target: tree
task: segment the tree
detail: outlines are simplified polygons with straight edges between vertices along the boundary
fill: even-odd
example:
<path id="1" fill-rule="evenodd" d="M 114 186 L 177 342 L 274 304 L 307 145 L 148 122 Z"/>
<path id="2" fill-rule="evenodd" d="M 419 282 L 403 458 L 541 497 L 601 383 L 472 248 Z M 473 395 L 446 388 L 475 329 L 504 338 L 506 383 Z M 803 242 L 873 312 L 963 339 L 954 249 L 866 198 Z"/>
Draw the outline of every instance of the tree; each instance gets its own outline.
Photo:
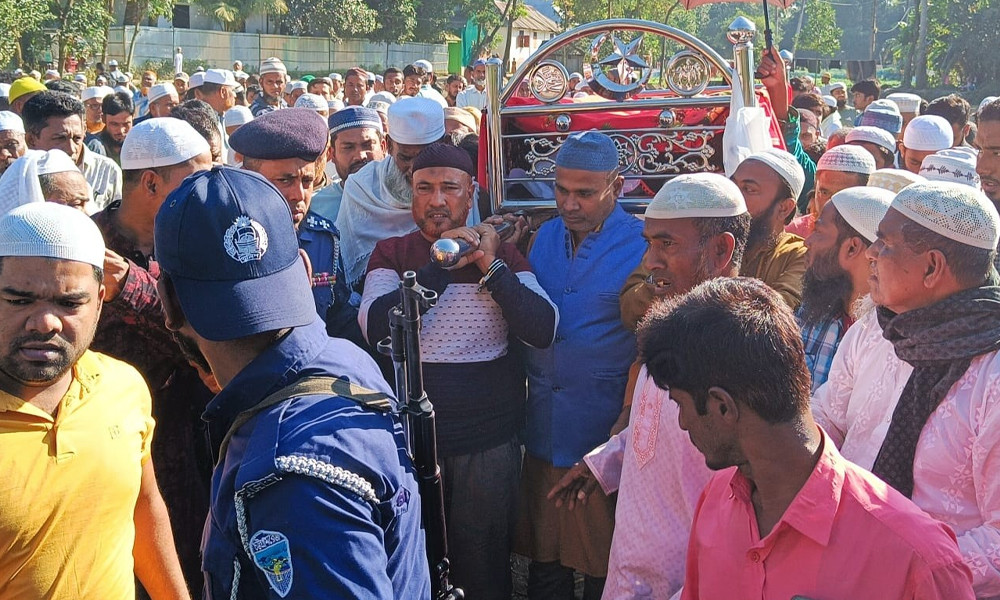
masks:
<path id="1" fill-rule="evenodd" d="M 134 27 L 127 55 L 125 60 L 126 68 L 130 68 L 138 38 L 140 34 L 142 23 L 151 18 L 172 16 L 175 0 L 134 0 L 126 5 L 126 12 L 133 22 Z"/>
<path id="2" fill-rule="evenodd" d="M 412 40 L 417 20 L 417 7 L 413 0 L 366 0 L 369 7 L 378 13 L 379 17 L 376 28 L 367 36 L 370 41 L 383 43 L 398 43 Z"/>
<path id="3" fill-rule="evenodd" d="M 288 6 L 285 0 L 195 0 L 193 3 L 215 17 L 223 26 L 226 31 L 233 32 L 244 32 L 247 19 L 255 14 L 285 15 L 288 11 Z"/>
<path id="4" fill-rule="evenodd" d="M 108 26 L 114 17 L 105 10 L 104 0 L 49 0 L 49 11 L 54 17 L 56 25 L 57 61 L 57 68 L 61 69 L 67 55 L 71 51 L 77 54 L 84 52 L 93 53 L 103 48 Z"/>
<path id="5" fill-rule="evenodd" d="M 452 0 L 418 0 L 417 13 L 414 30 L 414 40 L 419 42 L 434 43 L 441 42 L 446 34 L 453 26 L 453 19 L 458 13 L 459 5 Z"/>
<path id="6" fill-rule="evenodd" d="M 39 33 L 44 22 L 53 18 L 49 10 L 47 0 L 0 0 L 0 30 L 6 33 L 0 37 L 0 65 L 7 65 L 13 60 L 17 65 L 21 65 L 24 60 L 21 42 L 22 38 Z"/>
<path id="7" fill-rule="evenodd" d="M 376 29 L 378 20 L 378 13 L 363 0 L 286 0 L 288 11 L 281 21 L 283 28 L 291 35 L 315 36 L 330 37 L 335 39 L 366 36 Z"/>
<path id="8" fill-rule="evenodd" d="M 795 35 L 793 46 L 793 52 L 800 50 L 813 51 L 822 56 L 833 56 L 840 51 L 840 41 L 844 31 L 836 24 L 836 14 L 833 6 L 822 0 L 803 0 L 798 6 L 799 18 L 804 15 L 804 25 Z"/>

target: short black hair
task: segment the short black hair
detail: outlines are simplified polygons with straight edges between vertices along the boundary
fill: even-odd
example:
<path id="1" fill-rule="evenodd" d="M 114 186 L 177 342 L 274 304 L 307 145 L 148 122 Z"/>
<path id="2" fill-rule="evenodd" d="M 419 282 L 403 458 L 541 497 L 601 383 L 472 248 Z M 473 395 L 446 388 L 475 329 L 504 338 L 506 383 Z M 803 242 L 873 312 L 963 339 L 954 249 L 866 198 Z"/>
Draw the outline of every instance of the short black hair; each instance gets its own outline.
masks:
<path id="1" fill-rule="evenodd" d="M 218 116 L 214 109 L 206 102 L 196 99 L 192 99 L 175 106 L 171 111 L 171 116 L 186 121 L 204 138 L 211 144 L 217 137 L 221 143 L 221 134 L 218 128 Z"/>
<path id="2" fill-rule="evenodd" d="M 851 88 L 851 93 L 859 92 L 868 97 L 873 97 L 877 99 L 880 97 L 881 91 L 881 85 L 875 80 L 869 79 L 855 83 Z"/>
<path id="3" fill-rule="evenodd" d="M 752 278 L 722 278 L 702 282 L 687 294 L 653 304 L 639 326 L 638 341 L 640 358 L 658 387 L 682 390 L 692 395 L 698 414 L 706 414 L 709 388 L 721 387 L 739 403 L 746 406 L 769 424 L 791 422 L 809 412 L 810 376 L 805 360 L 800 330 L 791 309 L 775 291 L 759 280 Z"/>
<path id="4" fill-rule="evenodd" d="M 37 94 L 26 102 L 22 110 L 22 117 L 25 130 L 33 135 L 39 135 L 42 129 L 46 127 L 48 119 L 54 117 L 68 118 L 74 115 L 78 115 L 83 123 L 85 116 L 85 111 L 82 102 L 70 95 L 61 92 L 45 91 Z"/>
<path id="5" fill-rule="evenodd" d="M 131 114 L 134 112 L 134 106 L 131 94 L 124 92 L 116 92 L 105 97 L 102 101 L 102 111 L 105 116 L 113 116 L 125 112 Z"/>
<path id="6" fill-rule="evenodd" d="M 428 73 L 423 67 L 413 64 L 405 66 L 402 72 L 404 78 L 414 76 L 416 76 L 420 78 L 422 82 L 426 82 Z"/>
<path id="7" fill-rule="evenodd" d="M 744 212 L 743 214 L 727 217 L 695 219 L 694 223 L 700 234 L 700 240 L 702 244 L 711 238 L 727 232 L 734 236 L 735 242 L 731 261 L 734 269 L 738 272 L 742 264 L 751 225 L 751 218 L 749 212 Z"/>
<path id="8" fill-rule="evenodd" d="M 990 277 L 996 255 L 996 250 L 976 247 L 956 241 L 941 235 L 907 218 L 903 223 L 901 229 L 903 241 L 910 250 L 916 253 L 922 253 L 935 248 L 944 255 L 950 269 L 960 284 L 971 287 L 981 285 Z"/>
<path id="9" fill-rule="evenodd" d="M 209 82 L 203 82 L 200 86 L 193 89 L 200 90 L 201 94 L 207 96 L 215 94 L 224 86 L 221 84 Z"/>
<path id="10" fill-rule="evenodd" d="M 79 99 L 82 91 L 79 86 L 75 82 L 62 79 L 55 79 L 46 83 L 45 85 L 48 90 L 65 93 Z"/>
<path id="11" fill-rule="evenodd" d="M 446 80 L 446 84 L 450 85 L 450 84 L 460 80 L 464 80 L 464 78 L 460 75 L 454 74 L 452 74 L 448 76 Z"/>
<path id="12" fill-rule="evenodd" d="M 1000 99 L 996 99 L 982 107 L 977 114 L 977 124 L 986 121 L 1000 121 Z"/>
<path id="13" fill-rule="evenodd" d="M 951 94 L 934 99 L 927 106 L 921 113 L 923 115 L 934 115 L 942 117 L 946 120 L 954 127 L 964 127 L 969 121 L 971 117 L 972 111 L 970 103 L 960 96 L 956 94 Z M 957 145 L 962 140 L 954 140 Z"/>
<path id="14" fill-rule="evenodd" d="M 402 72 L 399 68 L 393 67 L 388 67 L 383 73 L 383 77 L 384 77 L 395 74 L 402 74 Z"/>

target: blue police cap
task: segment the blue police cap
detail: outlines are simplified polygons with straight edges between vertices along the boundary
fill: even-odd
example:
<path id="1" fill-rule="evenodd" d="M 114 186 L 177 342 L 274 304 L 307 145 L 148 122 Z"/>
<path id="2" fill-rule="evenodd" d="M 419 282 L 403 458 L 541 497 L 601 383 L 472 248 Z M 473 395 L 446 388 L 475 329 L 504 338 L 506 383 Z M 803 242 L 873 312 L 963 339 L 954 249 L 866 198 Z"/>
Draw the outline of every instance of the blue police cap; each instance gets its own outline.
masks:
<path id="1" fill-rule="evenodd" d="M 218 166 L 190 176 L 164 200 L 155 218 L 154 239 L 159 266 L 170 277 L 186 319 L 200 336 L 213 341 L 232 340 L 268 331 L 307 325 L 316 318 L 314 302 L 288 205 L 278 190 L 260 175 L 246 170 Z"/>
<path id="2" fill-rule="evenodd" d="M 329 134 L 333 135 L 344 130 L 358 128 L 372 128 L 382 132 L 382 122 L 378 112 L 373 109 L 359 106 L 349 106 L 340 110 L 329 116 L 328 121 Z"/>
<path id="3" fill-rule="evenodd" d="M 229 144 L 232 149 L 245 157 L 263 160 L 278 160 L 292 158 L 299 158 L 308 162 L 314 162 L 326 149 L 329 135 L 326 120 L 314 110 L 306 108 L 288 108 L 263 114 L 238 129 L 229 139 Z"/>
<path id="4" fill-rule="evenodd" d="M 608 172 L 619 168 L 619 160 L 617 147 L 610 137 L 594 130 L 572 134 L 564 141 L 556 156 L 556 166 L 563 168 L 597 172 Z"/>

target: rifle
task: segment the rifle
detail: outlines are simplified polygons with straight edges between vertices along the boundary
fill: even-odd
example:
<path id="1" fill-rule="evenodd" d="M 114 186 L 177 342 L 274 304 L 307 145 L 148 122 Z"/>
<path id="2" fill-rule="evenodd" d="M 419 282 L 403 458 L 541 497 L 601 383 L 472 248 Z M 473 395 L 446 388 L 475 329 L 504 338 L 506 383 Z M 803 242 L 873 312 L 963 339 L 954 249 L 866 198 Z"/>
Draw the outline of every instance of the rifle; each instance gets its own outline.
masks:
<path id="1" fill-rule="evenodd" d="M 394 367 L 396 392 L 403 418 L 404 433 L 407 441 L 407 449 L 415 467 L 422 504 L 422 515 L 427 541 L 427 553 L 430 569 L 432 593 L 434 600 L 462 600 L 465 592 L 449 583 L 449 561 L 447 557 L 447 538 L 441 475 L 437 460 L 435 416 L 433 406 L 427 396 L 423 386 L 419 341 L 421 325 L 421 313 L 436 305 L 438 293 L 417 284 L 415 271 L 406 271 L 400 284 L 401 302 L 389 312 L 390 336 L 378 343 L 378 352 L 391 357 Z"/>

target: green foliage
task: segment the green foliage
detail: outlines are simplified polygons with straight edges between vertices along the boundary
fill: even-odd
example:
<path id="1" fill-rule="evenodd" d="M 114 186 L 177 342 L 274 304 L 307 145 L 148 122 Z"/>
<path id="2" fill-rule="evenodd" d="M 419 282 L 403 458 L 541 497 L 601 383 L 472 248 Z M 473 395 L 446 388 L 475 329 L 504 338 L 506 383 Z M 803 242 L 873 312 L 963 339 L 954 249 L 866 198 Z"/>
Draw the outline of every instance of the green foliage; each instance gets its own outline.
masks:
<path id="1" fill-rule="evenodd" d="M 419 42 L 436 43 L 442 41 L 445 35 L 452 26 L 452 20 L 458 14 L 458 7 L 453 0 L 417 0 L 417 15 L 412 39 Z"/>
<path id="2" fill-rule="evenodd" d="M 286 0 L 288 11 L 280 21 L 287 34 L 294 35 L 330 37 L 334 39 L 366 36 L 377 28 L 378 14 L 362 0 Z"/>
<path id="3" fill-rule="evenodd" d="M 61 68 L 65 57 L 70 53 L 77 56 L 86 55 L 93 56 L 102 50 L 106 37 L 107 29 L 114 17 L 105 9 L 103 0 L 49 0 L 49 10 L 54 17 L 57 31 L 56 37 L 58 45 L 57 65 Z"/>
<path id="4" fill-rule="evenodd" d="M 0 31 L 5 32 L 0 38 L 0 65 L 7 65 L 13 60 L 22 61 L 20 41 L 23 37 L 39 33 L 43 23 L 52 18 L 47 0 L 0 0 Z"/>
<path id="5" fill-rule="evenodd" d="M 398 43 L 412 40 L 417 21 L 417 3 L 413 0 L 366 0 L 369 7 L 378 13 L 379 17 L 376 28 L 366 37 L 373 42 L 386 43 Z"/>
<path id="6" fill-rule="evenodd" d="M 246 21 L 252 14 L 264 13 L 272 15 L 283 15 L 289 12 L 289 8 L 285 0 L 193 0 L 192 4 L 198 6 L 207 13 L 214 16 L 223 26 L 226 31 L 241 32 L 245 30 Z"/>
<path id="7" fill-rule="evenodd" d="M 795 46 L 796 50 L 807 50 L 816 52 L 821 56 L 835 56 L 840 50 L 840 41 L 844 31 L 836 24 L 836 14 L 833 6 L 822 0 L 803 0 L 798 6 L 798 10 L 805 11 L 804 18 L 804 24 L 797 38 Z M 797 19 L 797 15 L 792 17 L 792 20 Z"/>

